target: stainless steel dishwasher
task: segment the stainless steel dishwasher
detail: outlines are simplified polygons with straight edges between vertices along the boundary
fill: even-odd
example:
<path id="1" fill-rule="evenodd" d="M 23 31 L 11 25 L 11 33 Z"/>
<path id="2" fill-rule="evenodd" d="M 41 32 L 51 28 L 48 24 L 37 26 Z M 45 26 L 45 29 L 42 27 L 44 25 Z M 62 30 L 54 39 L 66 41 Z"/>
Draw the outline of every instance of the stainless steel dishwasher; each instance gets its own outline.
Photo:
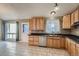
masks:
<path id="1" fill-rule="evenodd" d="M 44 35 L 42 36 L 40 36 L 39 42 L 39 46 L 46 46 L 46 36 Z"/>

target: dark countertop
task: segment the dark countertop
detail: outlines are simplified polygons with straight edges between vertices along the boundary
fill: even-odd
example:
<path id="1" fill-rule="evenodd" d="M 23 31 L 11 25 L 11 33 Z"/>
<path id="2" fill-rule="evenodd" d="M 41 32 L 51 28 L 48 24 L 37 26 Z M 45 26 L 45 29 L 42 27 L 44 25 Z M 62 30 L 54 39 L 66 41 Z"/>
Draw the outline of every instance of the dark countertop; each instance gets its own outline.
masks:
<path id="1" fill-rule="evenodd" d="M 73 40 L 79 44 L 79 36 L 73 35 L 67 35 L 69 36 L 65 36 Z"/>
<path id="2" fill-rule="evenodd" d="M 31 35 L 36 35 L 34 36 L 38 35 L 41 36 L 45 35 L 50 36 L 64 36 L 69 38 L 73 40 L 79 44 L 79 36 L 74 35 L 70 34 L 57 33 L 53 34 L 49 33 L 31 33 L 30 35 L 29 33 L 29 37 Z"/>
<path id="3" fill-rule="evenodd" d="M 51 34 L 53 33 L 32 33 L 28 35 L 71 35 L 69 34 L 65 34 L 57 33 Z"/>

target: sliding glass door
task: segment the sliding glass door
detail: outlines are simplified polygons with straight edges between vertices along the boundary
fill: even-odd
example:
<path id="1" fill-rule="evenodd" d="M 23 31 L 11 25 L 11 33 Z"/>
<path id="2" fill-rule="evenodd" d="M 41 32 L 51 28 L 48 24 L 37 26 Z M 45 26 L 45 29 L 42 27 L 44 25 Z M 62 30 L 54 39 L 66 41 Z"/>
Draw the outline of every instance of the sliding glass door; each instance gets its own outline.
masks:
<path id="1" fill-rule="evenodd" d="M 15 23 L 5 23 L 5 40 L 16 41 L 17 28 L 17 24 Z"/>

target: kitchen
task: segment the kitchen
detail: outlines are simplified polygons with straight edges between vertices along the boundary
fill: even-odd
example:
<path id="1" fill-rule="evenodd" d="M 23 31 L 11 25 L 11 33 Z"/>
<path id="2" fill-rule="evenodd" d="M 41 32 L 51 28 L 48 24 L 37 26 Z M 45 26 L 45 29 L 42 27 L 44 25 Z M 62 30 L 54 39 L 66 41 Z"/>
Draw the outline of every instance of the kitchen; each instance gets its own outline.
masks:
<path id="1" fill-rule="evenodd" d="M 0 12 L 1 16 L 0 23 L 0 46 L 1 44 L 0 49 L 0 53 L 1 51 L 0 55 L 7 55 L 11 56 L 13 55 L 18 56 L 16 55 L 20 56 L 18 55 L 25 56 L 41 56 L 39 55 L 44 56 L 54 56 L 54 55 L 58 56 L 62 55 L 63 56 L 79 56 L 79 3 L 48 3 L 32 3 L 26 4 L 28 3 L 20 4 L 15 3 L 11 4 L 0 4 L 0 9 L 1 7 Z M 6 38 L 7 36 L 8 40 Z M 4 52 L 5 50 L 5 54 Z M 13 40 L 14 39 L 16 40 Z M 6 49 L 3 49 L 4 48 Z"/>
<path id="2" fill-rule="evenodd" d="M 29 20 L 29 26 L 30 30 L 29 28 L 30 32 L 29 37 L 29 42 L 27 43 L 31 46 L 39 46 L 48 48 L 52 48 L 63 49 L 67 50 L 68 52 L 71 56 L 75 56 L 79 55 L 79 42 L 78 44 L 79 40 L 79 7 L 77 7 L 73 12 L 66 14 L 62 17 L 60 18 L 62 19 L 55 19 L 49 20 L 51 19 L 46 20 L 45 18 L 41 16 L 37 17 L 34 17 Z M 63 30 L 66 31 L 68 32 L 63 32 Z M 61 27 L 60 25 L 61 23 Z"/>

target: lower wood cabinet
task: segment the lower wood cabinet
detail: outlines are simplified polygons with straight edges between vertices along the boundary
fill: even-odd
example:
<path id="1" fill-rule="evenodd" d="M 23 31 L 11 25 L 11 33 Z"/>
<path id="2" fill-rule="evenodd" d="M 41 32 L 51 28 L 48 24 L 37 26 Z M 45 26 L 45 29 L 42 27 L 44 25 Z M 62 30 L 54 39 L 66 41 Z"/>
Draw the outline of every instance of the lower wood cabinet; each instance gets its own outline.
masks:
<path id="1" fill-rule="evenodd" d="M 53 43 L 53 38 L 51 37 L 47 37 L 47 47 L 53 47 L 54 46 Z"/>
<path id="2" fill-rule="evenodd" d="M 60 46 L 61 48 L 65 48 L 65 37 L 61 37 L 60 40 Z"/>
<path id="3" fill-rule="evenodd" d="M 47 47 L 54 48 L 65 48 L 71 56 L 79 56 L 79 44 L 74 41 L 71 39 L 67 37 L 65 38 L 61 36 L 54 37 L 52 36 L 47 36 L 46 39 L 47 39 L 46 44 Z M 29 36 L 29 45 L 38 46 L 39 46 L 39 40 L 40 36 L 33 36 L 35 35 L 31 36 L 33 35 Z"/>
<path id="4" fill-rule="evenodd" d="M 39 36 L 29 36 L 29 45 L 31 45 L 38 46 L 39 44 Z"/>
<path id="5" fill-rule="evenodd" d="M 68 47 L 67 42 L 68 44 L 66 37 L 65 40 L 65 47 L 66 51 Z"/>
<path id="6" fill-rule="evenodd" d="M 56 48 L 63 48 L 64 46 L 64 39 L 63 39 L 60 37 L 47 37 L 47 47 Z"/>
<path id="7" fill-rule="evenodd" d="M 69 53 L 70 55 L 71 53 L 71 42 L 69 38 L 67 38 L 67 49 Z"/>
<path id="8" fill-rule="evenodd" d="M 71 40 L 71 50 L 69 51 L 71 51 L 70 55 L 73 56 L 77 55 L 76 54 L 76 43 L 75 42 Z"/>
<path id="9" fill-rule="evenodd" d="M 76 44 L 76 56 L 79 56 L 79 44 Z"/>
<path id="10" fill-rule="evenodd" d="M 73 39 L 67 38 L 65 40 L 65 48 L 69 53 L 71 56 L 79 56 L 79 44 L 72 40 Z"/>

